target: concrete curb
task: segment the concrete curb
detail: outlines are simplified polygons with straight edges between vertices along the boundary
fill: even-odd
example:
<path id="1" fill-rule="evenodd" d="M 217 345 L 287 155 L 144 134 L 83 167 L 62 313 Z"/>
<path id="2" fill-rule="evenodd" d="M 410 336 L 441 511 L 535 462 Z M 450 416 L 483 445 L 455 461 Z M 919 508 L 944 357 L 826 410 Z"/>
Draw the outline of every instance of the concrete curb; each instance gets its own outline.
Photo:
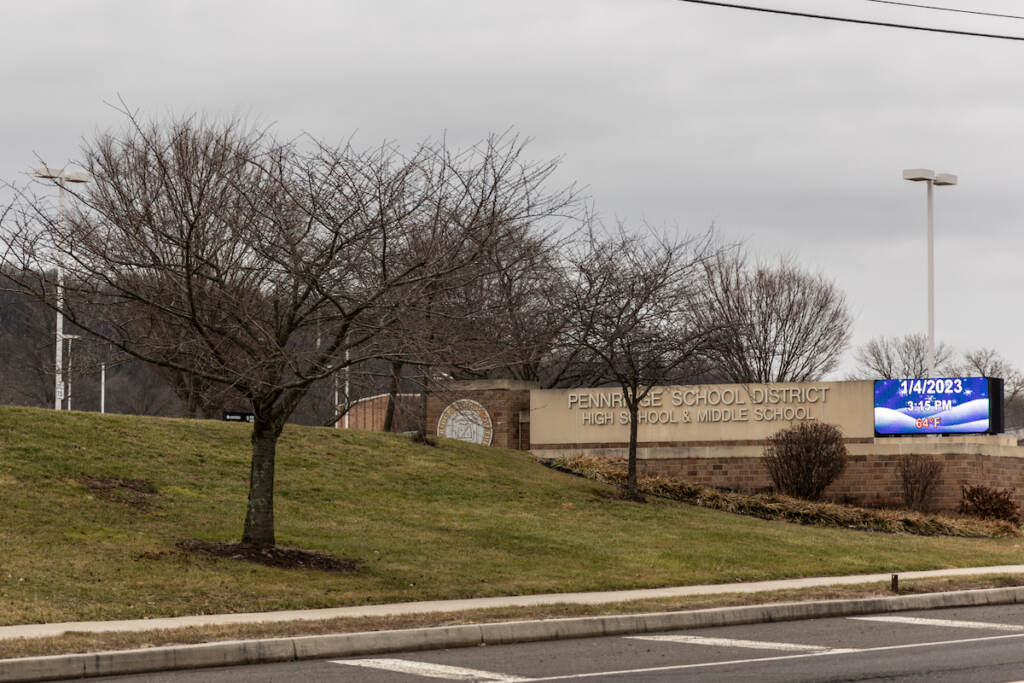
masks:
<path id="1" fill-rule="evenodd" d="M 721 626 L 928 609 L 1022 603 L 1024 599 L 1024 586 L 866 599 L 784 603 L 676 612 L 525 621 L 288 638 L 223 642 L 133 650 L 4 660 L 0 661 L 0 683 L 42 681 L 175 670 L 354 656 L 384 653 L 640 633 Z"/>
<path id="2" fill-rule="evenodd" d="M 461 612 L 483 609 L 563 604 L 593 605 L 651 599 L 753 593 L 818 587 L 889 582 L 893 572 L 875 574 L 781 579 L 752 582 L 711 584 L 605 591 L 505 596 L 362 605 L 343 607 L 240 613 L 193 615 L 106 621 L 88 621 L 27 624 L 0 626 L 0 639 L 57 637 L 69 632 L 98 633 L 144 631 L 190 627 L 344 618 Z M 901 580 L 1000 574 L 1024 574 L 1024 565 L 997 566 L 898 572 Z"/>

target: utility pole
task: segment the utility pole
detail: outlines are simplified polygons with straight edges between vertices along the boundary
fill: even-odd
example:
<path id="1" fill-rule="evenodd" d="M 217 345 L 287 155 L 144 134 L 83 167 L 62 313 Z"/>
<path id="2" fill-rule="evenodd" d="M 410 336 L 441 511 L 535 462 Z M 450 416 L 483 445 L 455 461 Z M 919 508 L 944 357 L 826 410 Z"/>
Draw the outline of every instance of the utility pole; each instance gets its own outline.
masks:
<path id="1" fill-rule="evenodd" d="M 57 265 L 56 300 L 55 370 L 55 391 L 54 406 L 55 410 L 61 410 L 65 387 L 63 375 L 63 344 L 65 336 L 63 332 L 64 287 L 63 259 L 61 255 L 62 244 L 55 245 Z M 59 190 L 59 202 L 58 229 L 61 239 L 65 234 L 65 183 L 85 183 L 91 180 L 90 176 L 84 173 L 68 172 L 62 169 L 40 168 L 33 171 L 36 178 L 55 180 Z"/>

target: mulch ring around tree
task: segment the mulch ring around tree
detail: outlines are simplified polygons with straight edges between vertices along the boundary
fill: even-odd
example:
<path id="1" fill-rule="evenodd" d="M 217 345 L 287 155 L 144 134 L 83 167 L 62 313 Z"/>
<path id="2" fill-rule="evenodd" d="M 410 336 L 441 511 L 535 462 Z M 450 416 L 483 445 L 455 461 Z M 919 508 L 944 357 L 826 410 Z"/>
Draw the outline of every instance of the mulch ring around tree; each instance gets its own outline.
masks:
<path id="1" fill-rule="evenodd" d="M 261 547 L 249 544 L 208 541 L 196 539 L 179 541 L 176 545 L 179 549 L 189 553 L 196 553 L 214 557 L 247 561 L 283 569 L 311 569 L 332 572 L 352 572 L 358 568 L 358 563 L 352 560 L 337 558 L 325 553 L 278 546 L 268 547 Z"/>

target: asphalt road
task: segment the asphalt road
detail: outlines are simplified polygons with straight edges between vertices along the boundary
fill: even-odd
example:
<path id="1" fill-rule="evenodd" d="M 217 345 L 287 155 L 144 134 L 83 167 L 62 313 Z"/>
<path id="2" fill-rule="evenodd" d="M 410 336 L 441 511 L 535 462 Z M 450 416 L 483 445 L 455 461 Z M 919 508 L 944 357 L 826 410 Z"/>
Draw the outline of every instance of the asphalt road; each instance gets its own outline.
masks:
<path id="1" fill-rule="evenodd" d="M 1024 681 L 1024 605 L 1003 606 L 905 612 L 869 617 L 826 619 L 692 630 L 652 634 L 394 654 L 377 656 L 91 679 L 121 683 L 247 682 L 264 683 L 330 682 L 335 683 L 428 682 L 434 680 L 490 681 L 828 681 Z"/>

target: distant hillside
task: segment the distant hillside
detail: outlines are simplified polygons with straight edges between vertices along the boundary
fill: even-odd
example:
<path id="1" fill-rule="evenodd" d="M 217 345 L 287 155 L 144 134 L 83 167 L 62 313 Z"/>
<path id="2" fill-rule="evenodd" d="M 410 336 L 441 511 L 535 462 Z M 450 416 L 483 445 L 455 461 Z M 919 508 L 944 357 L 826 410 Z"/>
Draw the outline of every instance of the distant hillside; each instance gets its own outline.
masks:
<path id="1" fill-rule="evenodd" d="M 248 478 L 248 425 L 0 407 L 0 623 L 15 623 L 333 606 L 375 602 L 725 582 L 804 576 L 1019 562 L 1020 540 L 929 538 L 814 528 L 758 520 L 657 500 L 642 505 L 620 501 L 614 489 L 542 467 L 522 453 L 446 441 L 438 448 L 414 444 L 404 436 L 289 426 L 281 439 L 277 469 L 277 527 L 279 544 L 325 552 L 356 561 L 358 568 L 350 573 L 276 569 L 239 560 L 212 558 L 180 550 L 177 543 L 191 539 L 237 541 L 240 536 Z"/>

